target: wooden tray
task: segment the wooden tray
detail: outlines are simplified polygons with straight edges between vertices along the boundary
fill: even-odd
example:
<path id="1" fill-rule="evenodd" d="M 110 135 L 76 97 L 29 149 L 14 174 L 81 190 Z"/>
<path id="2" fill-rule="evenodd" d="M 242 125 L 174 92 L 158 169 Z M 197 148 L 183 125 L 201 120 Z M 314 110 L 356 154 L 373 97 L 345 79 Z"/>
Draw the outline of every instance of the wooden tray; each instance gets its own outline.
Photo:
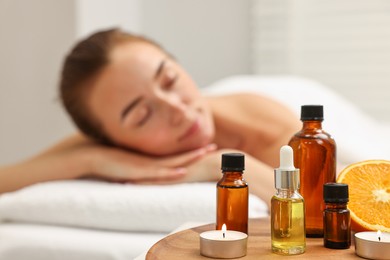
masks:
<path id="1" fill-rule="evenodd" d="M 199 234 L 205 231 L 215 229 L 215 225 L 212 224 L 202 226 L 189 229 L 167 236 L 155 244 L 148 252 L 146 256 L 146 260 L 176 260 L 211 259 L 200 255 Z M 270 226 L 269 219 L 251 219 L 249 222 L 249 233 L 247 255 L 238 259 L 271 259 L 284 257 L 271 252 Z M 287 258 L 310 259 L 314 258 L 319 259 L 362 259 L 355 255 L 355 247 L 352 246 L 348 249 L 340 250 L 330 249 L 323 247 L 323 238 L 307 238 L 307 245 L 305 254 L 290 256 Z"/>

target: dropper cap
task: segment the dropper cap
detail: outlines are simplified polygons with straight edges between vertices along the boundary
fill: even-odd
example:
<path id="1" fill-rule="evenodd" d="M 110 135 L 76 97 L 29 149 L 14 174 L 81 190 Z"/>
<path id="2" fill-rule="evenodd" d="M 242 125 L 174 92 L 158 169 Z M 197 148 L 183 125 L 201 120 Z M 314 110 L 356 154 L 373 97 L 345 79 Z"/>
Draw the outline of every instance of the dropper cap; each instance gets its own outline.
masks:
<path id="1" fill-rule="evenodd" d="M 294 167 L 293 158 L 293 150 L 290 146 L 286 145 L 281 147 L 280 152 L 280 167 L 274 170 L 275 176 L 275 189 L 291 189 L 295 190 L 299 189 L 300 185 L 299 174 L 299 169 Z"/>

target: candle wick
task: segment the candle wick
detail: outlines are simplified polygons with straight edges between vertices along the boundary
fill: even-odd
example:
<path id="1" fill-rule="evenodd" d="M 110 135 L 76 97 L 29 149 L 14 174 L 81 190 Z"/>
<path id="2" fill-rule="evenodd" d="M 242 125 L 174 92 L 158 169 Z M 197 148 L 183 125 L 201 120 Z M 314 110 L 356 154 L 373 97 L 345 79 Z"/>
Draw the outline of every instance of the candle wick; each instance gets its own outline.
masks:
<path id="1" fill-rule="evenodd" d="M 381 237 L 378 237 L 379 243 L 381 241 Z"/>
<path id="2" fill-rule="evenodd" d="M 223 238 L 225 238 L 225 232 L 223 232 Z"/>

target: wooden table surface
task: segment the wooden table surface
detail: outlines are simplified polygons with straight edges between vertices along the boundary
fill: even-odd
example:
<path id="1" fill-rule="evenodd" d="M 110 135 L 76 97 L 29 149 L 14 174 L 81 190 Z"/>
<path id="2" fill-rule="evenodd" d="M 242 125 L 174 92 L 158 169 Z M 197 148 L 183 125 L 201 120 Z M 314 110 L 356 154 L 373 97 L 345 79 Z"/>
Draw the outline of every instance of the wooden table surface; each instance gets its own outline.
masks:
<path id="1" fill-rule="evenodd" d="M 214 224 L 212 224 L 202 226 L 189 229 L 167 236 L 155 244 L 148 252 L 146 256 L 146 260 L 174 260 L 211 259 L 200 255 L 200 241 L 199 234 L 205 231 L 216 229 Z M 271 249 L 270 228 L 269 219 L 250 219 L 249 224 L 249 231 L 247 255 L 238 259 L 271 259 L 282 258 L 283 256 L 272 253 Z M 305 259 L 310 259 L 314 258 L 319 259 L 363 259 L 355 255 L 355 249 L 353 245 L 348 249 L 338 250 L 323 247 L 323 238 L 307 238 L 306 252 L 304 254 L 292 256 L 288 256 L 288 258 Z"/>

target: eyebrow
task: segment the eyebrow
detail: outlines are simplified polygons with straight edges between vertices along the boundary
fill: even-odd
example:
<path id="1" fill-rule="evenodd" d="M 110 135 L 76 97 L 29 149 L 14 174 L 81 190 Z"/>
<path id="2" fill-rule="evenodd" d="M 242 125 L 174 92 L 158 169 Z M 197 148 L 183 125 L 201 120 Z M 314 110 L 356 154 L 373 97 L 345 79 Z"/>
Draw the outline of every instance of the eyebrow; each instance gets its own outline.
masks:
<path id="1" fill-rule="evenodd" d="M 160 63 L 158 68 L 155 74 L 154 78 L 160 77 L 159 76 L 163 70 L 164 66 L 165 66 L 166 60 L 162 60 L 161 63 Z"/>

